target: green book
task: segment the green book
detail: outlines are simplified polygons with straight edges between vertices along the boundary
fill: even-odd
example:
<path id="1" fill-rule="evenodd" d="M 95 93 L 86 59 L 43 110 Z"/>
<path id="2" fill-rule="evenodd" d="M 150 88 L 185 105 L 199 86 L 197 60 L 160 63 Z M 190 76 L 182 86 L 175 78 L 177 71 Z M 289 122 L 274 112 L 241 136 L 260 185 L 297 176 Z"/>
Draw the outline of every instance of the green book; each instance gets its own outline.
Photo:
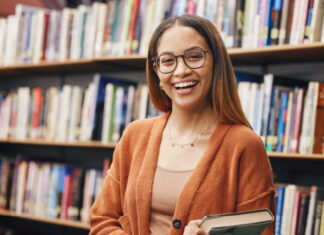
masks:
<path id="1" fill-rule="evenodd" d="M 275 220 L 270 210 L 266 209 L 261 209 L 257 210 L 243 212 L 229 213 L 225 214 L 211 215 L 206 216 L 200 221 L 199 226 L 201 228 L 205 231 L 212 235 L 247 235 L 245 234 L 254 235 L 258 235 L 269 225 Z"/>

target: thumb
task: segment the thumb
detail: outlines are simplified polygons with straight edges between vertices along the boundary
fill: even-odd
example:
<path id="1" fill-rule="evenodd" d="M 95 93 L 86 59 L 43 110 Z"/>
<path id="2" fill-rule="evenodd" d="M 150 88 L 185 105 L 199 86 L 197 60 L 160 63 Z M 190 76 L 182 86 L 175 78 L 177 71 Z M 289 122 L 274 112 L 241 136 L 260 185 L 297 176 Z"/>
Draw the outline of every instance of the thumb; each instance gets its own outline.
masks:
<path id="1" fill-rule="evenodd" d="M 196 235 L 205 235 L 206 234 L 203 229 L 199 228 L 196 230 Z"/>

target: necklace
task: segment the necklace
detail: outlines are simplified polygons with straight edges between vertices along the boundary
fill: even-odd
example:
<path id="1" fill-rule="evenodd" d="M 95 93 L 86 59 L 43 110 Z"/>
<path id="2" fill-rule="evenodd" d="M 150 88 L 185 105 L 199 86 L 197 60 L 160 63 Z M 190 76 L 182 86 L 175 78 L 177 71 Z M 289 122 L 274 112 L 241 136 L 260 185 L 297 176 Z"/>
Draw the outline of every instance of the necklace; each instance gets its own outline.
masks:
<path id="1" fill-rule="evenodd" d="M 178 143 L 174 141 L 171 135 L 171 130 L 169 125 L 168 129 L 168 133 L 169 141 L 171 142 L 171 146 L 173 147 L 180 146 L 182 148 L 186 147 L 187 146 L 194 147 L 195 145 L 195 143 L 199 137 L 203 136 L 215 123 L 216 122 L 212 122 L 212 124 L 207 127 L 209 128 L 205 129 L 202 133 L 198 133 L 197 131 L 197 134 L 193 140 L 189 142 L 185 143 Z"/>

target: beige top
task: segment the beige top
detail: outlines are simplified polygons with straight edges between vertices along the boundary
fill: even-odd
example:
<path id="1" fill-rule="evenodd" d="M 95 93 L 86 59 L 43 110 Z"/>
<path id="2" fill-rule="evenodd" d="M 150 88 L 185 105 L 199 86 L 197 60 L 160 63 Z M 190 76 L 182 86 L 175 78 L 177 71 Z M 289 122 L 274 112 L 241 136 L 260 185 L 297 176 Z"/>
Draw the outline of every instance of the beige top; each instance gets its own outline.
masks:
<path id="1" fill-rule="evenodd" d="M 168 234 L 171 225 L 174 212 L 176 206 L 177 200 L 182 189 L 192 173 L 193 169 L 180 171 L 170 170 L 164 168 L 158 165 L 156 169 L 153 183 L 152 194 L 151 208 L 150 223 L 150 234 L 155 235 L 161 235 Z"/>

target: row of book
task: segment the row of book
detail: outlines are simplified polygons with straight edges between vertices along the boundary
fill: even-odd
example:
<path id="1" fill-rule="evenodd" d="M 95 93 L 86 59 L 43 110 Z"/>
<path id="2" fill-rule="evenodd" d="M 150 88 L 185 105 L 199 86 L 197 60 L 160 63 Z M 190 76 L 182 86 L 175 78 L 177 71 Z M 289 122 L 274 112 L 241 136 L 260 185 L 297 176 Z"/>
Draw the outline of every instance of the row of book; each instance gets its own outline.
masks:
<path id="1" fill-rule="evenodd" d="M 11 210 L 16 212 L 40 217 L 57 218 L 73 220 L 80 220 L 85 223 L 89 223 L 89 211 L 95 199 L 100 192 L 105 175 L 110 166 L 111 160 L 108 158 L 104 160 L 104 169 L 101 171 L 94 169 L 86 169 L 76 166 L 52 162 L 47 162 L 41 159 L 36 160 L 32 158 L 24 156 L 18 156 L 16 160 L 5 158 L 0 159 L 0 208 Z"/>
<path id="2" fill-rule="evenodd" d="M 93 80 L 86 89 L 78 86 L 65 85 L 61 88 L 57 87 L 52 87 L 45 89 L 38 87 L 33 88 L 27 87 L 20 87 L 7 93 L 0 94 L 0 139 L 15 139 L 19 140 L 34 139 L 41 139 L 49 141 L 69 141 L 67 142 L 79 141 L 100 140 L 104 143 L 114 143 L 118 141 L 125 127 L 132 121 L 138 119 L 142 119 L 158 115 L 158 113 L 149 99 L 147 84 L 138 84 L 118 79 L 110 78 L 95 74 Z"/>
<path id="3" fill-rule="evenodd" d="M 324 234 L 324 193 L 323 189 L 317 186 L 312 186 L 310 187 L 291 184 L 284 184 L 276 183 L 276 214 L 275 235 L 293 234 L 300 235 L 317 235 Z"/>
<path id="4" fill-rule="evenodd" d="M 324 154 L 324 121 L 324 83 L 311 81 L 311 82 L 280 77 L 269 74 L 261 76 L 246 73 L 236 72 L 236 76 L 238 83 L 238 90 L 243 110 L 256 133 L 261 136 L 265 143 L 267 151 L 272 151 L 288 153 L 295 153 L 312 154 L 310 153 Z"/>
<path id="5" fill-rule="evenodd" d="M 64 7 L 62 11 L 37 8 L 20 4 L 16 4 L 15 15 L 11 15 L 6 19 L 0 19 L 0 64 L 5 66 L 23 63 L 38 63 L 43 60 L 50 61 L 63 61 L 67 59 L 90 59 L 95 57 L 112 56 L 121 56 L 129 54 L 146 54 L 150 38 L 153 31 L 162 20 L 171 16 L 180 15 L 187 13 L 202 16 L 213 22 L 219 30 L 227 47 L 241 47 L 248 48 L 287 43 L 292 44 L 309 43 L 319 41 L 324 41 L 323 0 L 217 0 L 169 0 L 165 1 L 157 0 L 107 0 L 106 3 L 95 2 L 91 6 L 81 5 L 74 9 Z"/>

